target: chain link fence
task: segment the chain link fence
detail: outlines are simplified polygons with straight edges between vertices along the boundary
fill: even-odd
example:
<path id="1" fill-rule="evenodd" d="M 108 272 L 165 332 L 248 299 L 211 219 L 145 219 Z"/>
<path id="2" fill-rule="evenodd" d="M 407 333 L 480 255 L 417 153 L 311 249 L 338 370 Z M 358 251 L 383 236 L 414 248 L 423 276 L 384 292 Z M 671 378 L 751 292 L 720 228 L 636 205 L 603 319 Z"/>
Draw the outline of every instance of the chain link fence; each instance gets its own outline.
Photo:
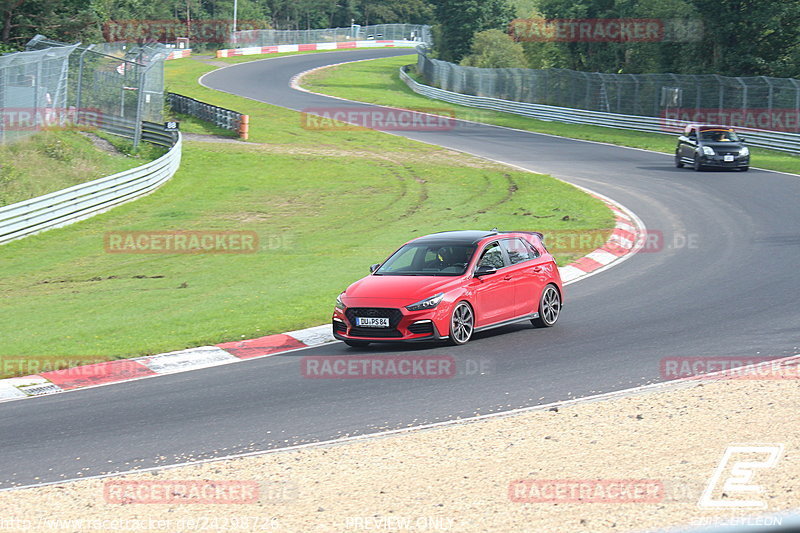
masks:
<path id="1" fill-rule="evenodd" d="M 417 71 L 429 85 L 461 94 L 617 114 L 660 117 L 667 123 L 680 121 L 718 123 L 742 127 L 791 132 L 800 132 L 800 80 L 788 78 L 754 77 L 727 77 L 718 75 L 654 74 L 619 74 L 591 73 L 562 69 L 480 68 L 463 66 L 431 58 L 420 48 L 418 58 Z"/>
<path id="2" fill-rule="evenodd" d="M 384 24 L 367 26 L 355 25 L 350 27 L 308 30 L 274 30 L 268 29 L 236 31 L 231 34 L 231 43 L 234 48 L 266 46 L 293 44 L 304 44 L 361 40 L 402 40 L 417 41 L 427 43 L 431 42 L 430 26 L 409 24 Z"/>
<path id="3" fill-rule="evenodd" d="M 0 57 L 0 108 L 2 115 L 0 122 L 0 143 L 10 143 L 34 133 L 37 125 L 46 122 L 62 124 L 68 119 L 63 110 L 67 109 L 68 93 L 67 81 L 70 56 L 77 46 L 71 46 L 38 51 L 32 51 L 9 54 Z"/>
<path id="4" fill-rule="evenodd" d="M 0 107 L 3 119 L 0 123 L 0 142 L 8 143 L 51 126 L 63 126 L 68 123 L 93 126 L 131 137 L 137 147 L 141 138 L 141 121 L 163 122 L 164 94 L 164 61 L 170 51 L 161 44 L 130 45 L 111 44 L 97 45 L 64 44 L 38 35 L 27 44 L 25 52 L 13 53 L 0 57 Z"/>

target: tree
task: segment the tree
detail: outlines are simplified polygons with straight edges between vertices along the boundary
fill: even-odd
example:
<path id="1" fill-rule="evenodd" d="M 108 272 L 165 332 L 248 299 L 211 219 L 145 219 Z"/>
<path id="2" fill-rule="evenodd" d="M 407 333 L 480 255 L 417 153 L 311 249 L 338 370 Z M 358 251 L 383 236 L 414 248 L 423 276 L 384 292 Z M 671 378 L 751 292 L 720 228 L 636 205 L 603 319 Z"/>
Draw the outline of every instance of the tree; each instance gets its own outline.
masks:
<path id="1" fill-rule="evenodd" d="M 792 53 L 797 47 L 800 40 L 800 2 L 781 0 L 742 0 L 721 2 L 709 0 L 688 0 L 703 16 L 704 35 L 703 44 L 708 53 L 700 58 L 706 71 L 731 76 L 783 75 L 800 76 L 800 66 L 792 62 Z"/>
<path id="2" fill-rule="evenodd" d="M 479 32 L 490 29 L 504 29 L 514 17 L 514 11 L 505 0 L 434 0 L 435 13 L 438 24 L 438 29 L 436 33 L 438 37 L 435 41 L 436 51 L 439 58 L 446 61 L 458 62 L 470 52 L 474 35 Z"/>
<path id="3" fill-rule="evenodd" d="M 522 45 L 516 42 L 507 34 L 500 30 L 493 29 L 476 33 L 473 41 L 471 54 L 464 57 L 460 65 L 486 68 L 527 68 L 527 63 Z"/>
<path id="4" fill-rule="evenodd" d="M 0 5 L 0 13 L 2 13 L 2 31 L 0 35 L 3 44 L 20 47 L 37 33 L 45 34 L 51 38 L 68 42 L 74 42 L 79 40 L 95 38 L 99 36 L 97 20 L 93 9 L 87 9 L 84 1 L 80 0 L 1 0 Z"/>

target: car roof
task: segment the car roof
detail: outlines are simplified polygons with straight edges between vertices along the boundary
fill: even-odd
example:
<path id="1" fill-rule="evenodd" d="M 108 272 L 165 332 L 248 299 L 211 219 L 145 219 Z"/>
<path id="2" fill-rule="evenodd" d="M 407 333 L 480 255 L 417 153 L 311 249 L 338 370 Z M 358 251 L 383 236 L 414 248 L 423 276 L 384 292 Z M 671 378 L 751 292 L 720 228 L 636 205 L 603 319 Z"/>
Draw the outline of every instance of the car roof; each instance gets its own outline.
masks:
<path id="1" fill-rule="evenodd" d="M 414 239 L 413 242 L 418 243 L 444 243 L 453 244 L 474 245 L 487 238 L 500 235 L 511 234 L 531 234 L 543 239 L 542 234 L 537 232 L 519 231 L 500 231 L 494 230 L 490 231 L 472 230 L 457 230 L 455 231 L 447 231 L 435 233 Z"/>
<path id="2" fill-rule="evenodd" d="M 702 124 L 689 124 L 686 128 L 697 128 L 701 131 L 713 130 L 734 131 L 734 127 L 722 125 Z"/>
<path id="3" fill-rule="evenodd" d="M 414 243 L 425 243 L 429 242 L 433 243 L 442 242 L 446 242 L 450 244 L 476 244 L 485 238 L 496 235 L 497 231 L 463 230 L 447 231 L 435 233 L 414 239 Z"/>

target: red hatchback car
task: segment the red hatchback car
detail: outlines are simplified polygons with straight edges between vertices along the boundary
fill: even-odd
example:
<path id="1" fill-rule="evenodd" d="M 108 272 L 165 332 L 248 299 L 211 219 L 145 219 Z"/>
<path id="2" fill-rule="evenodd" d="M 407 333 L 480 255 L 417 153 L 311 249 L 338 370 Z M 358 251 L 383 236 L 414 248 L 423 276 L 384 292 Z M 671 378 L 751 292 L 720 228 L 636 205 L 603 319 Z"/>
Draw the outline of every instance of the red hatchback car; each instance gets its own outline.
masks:
<path id="1" fill-rule="evenodd" d="M 448 340 L 452 344 L 460 345 L 468 342 L 475 332 L 527 320 L 539 327 L 549 327 L 555 324 L 559 316 L 563 300 L 562 283 L 555 260 L 544 246 L 542 234 L 534 232 L 501 232 L 493 231 L 448 231 L 417 238 L 402 246 L 385 261 L 370 268 L 371 274 L 349 286 L 337 299 L 332 319 L 334 336 L 351 346 L 365 346 L 372 342 Z"/>

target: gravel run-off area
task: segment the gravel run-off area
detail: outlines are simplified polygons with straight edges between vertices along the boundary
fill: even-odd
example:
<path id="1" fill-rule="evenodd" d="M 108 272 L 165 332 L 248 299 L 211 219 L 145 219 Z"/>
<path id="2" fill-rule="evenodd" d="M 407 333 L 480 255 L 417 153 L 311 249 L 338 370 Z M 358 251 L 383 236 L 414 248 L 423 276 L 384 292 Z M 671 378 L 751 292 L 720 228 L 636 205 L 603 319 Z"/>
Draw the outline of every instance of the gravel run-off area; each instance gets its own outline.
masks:
<path id="1" fill-rule="evenodd" d="M 787 379 L 705 379 L 618 396 L 392 435 L 102 479 L 94 479 L 0 493 L 0 531 L 266 531 L 338 533 L 363 531 L 566 532 L 647 531 L 784 511 L 800 508 L 800 388 L 796 375 Z M 697 504 L 730 445 L 778 445 L 771 464 L 768 452 L 740 450 L 730 456 L 708 498 L 711 502 L 753 500 L 765 508 L 703 508 Z M 762 486 L 763 493 L 737 493 L 721 489 L 737 461 L 756 461 L 765 468 L 754 468 L 751 483 Z"/>

